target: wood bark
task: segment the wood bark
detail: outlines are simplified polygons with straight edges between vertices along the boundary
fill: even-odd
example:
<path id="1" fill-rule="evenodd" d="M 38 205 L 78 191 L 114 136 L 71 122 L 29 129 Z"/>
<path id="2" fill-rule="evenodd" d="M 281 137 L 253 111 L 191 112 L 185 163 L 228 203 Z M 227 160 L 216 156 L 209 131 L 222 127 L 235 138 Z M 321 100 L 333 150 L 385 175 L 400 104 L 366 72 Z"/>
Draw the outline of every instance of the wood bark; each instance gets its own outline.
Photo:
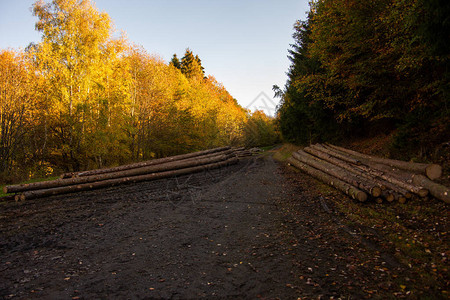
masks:
<path id="1" fill-rule="evenodd" d="M 44 189 L 88 183 L 113 179 L 147 174 L 187 168 L 223 161 L 229 158 L 229 155 L 220 153 L 215 155 L 206 157 L 196 157 L 180 161 L 173 161 L 160 164 L 130 169 L 112 173 L 104 173 L 104 174 L 61 179 L 49 181 L 26 184 L 6 186 L 4 188 L 5 193 L 14 193 L 33 190 Z"/>
<path id="2" fill-rule="evenodd" d="M 392 191 L 384 190 L 382 193 L 382 198 L 389 202 L 393 202 L 395 199 L 394 193 Z"/>
<path id="3" fill-rule="evenodd" d="M 420 197 L 424 197 L 428 195 L 429 191 L 425 188 L 412 184 L 409 183 L 392 176 L 386 173 L 375 170 L 374 169 L 367 166 L 366 166 L 361 165 L 356 167 L 364 171 L 379 177 L 388 182 L 392 184 L 387 186 L 394 187 L 391 185 L 397 186 L 401 189 L 394 189 L 405 195 L 409 192 L 411 192 L 420 196 Z"/>
<path id="4" fill-rule="evenodd" d="M 411 171 L 403 170 L 396 167 L 391 166 L 383 164 L 367 159 L 363 158 L 359 158 L 362 165 L 365 165 L 371 169 L 373 174 L 377 171 L 382 172 L 388 176 L 393 177 L 401 181 L 408 183 L 412 183 L 412 176 L 415 174 Z M 342 155 L 351 156 L 350 154 L 331 147 L 330 146 L 326 146 L 330 151 L 334 151 Z"/>
<path id="5" fill-rule="evenodd" d="M 408 199 L 412 198 L 412 193 L 418 194 L 419 196 L 424 197 L 428 194 L 428 190 L 422 187 L 419 187 L 412 183 L 412 178 L 413 174 L 408 174 L 408 176 L 399 176 L 399 173 L 390 172 L 392 167 L 383 165 L 381 168 L 380 164 L 368 163 L 364 158 L 360 161 L 364 164 L 358 165 L 350 164 L 341 160 L 336 157 L 316 149 L 307 147 L 303 150 L 313 155 L 328 162 L 343 168 L 362 177 L 366 178 L 379 186 L 384 190 L 382 196 L 389 202 L 396 200 L 404 203 Z M 344 152 L 341 152 L 340 155 L 348 155 Z M 330 151 L 337 150 L 331 148 Z M 410 181 L 406 181 L 408 177 Z"/>
<path id="6" fill-rule="evenodd" d="M 371 183 L 364 178 L 353 173 L 348 172 L 344 169 L 337 166 L 329 163 L 323 160 L 320 160 L 301 150 L 297 152 L 292 153 L 294 158 L 300 161 L 324 172 L 348 183 L 366 192 L 375 197 L 379 197 L 382 191 L 380 187 L 375 184 Z"/>
<path id="7" fill-rule="evenodd" d="M 87 176 L 96 175 L 127 170 L 137 168 L 165 163 L 197 157 L 209 154 L 217 153 L 226 151 L 230 149 L 229 145 L 225 147 L 221 147 L 190 153 L 151 160 L 147 161 L 118 166 L 111 168 L 98 169 L 86 171 L 67 173 L 61 175 L 61 178 L 65 178 Z"/>
<path id="8" fill-rule="evenodd" d="M 338 166 L 345 169 L 374 183 L 378 186 L 383 190 L 390 189 L 398 191 L 402 193 L 407 192 L 406 190 L 395 185 L 381 178 L 377 175 L 370 173 L 366 170 L 363 170 L 354 165 L 351 165 L 343 161 L 324 152 L 309 147 L 305 147 L 304 151 L 313 155 L 330 163 Z"/>
<path id="9" fill-rule="evenodd" d="M 383 167 L 379 165 L 381 164 L 374 163 L 362 157 L 360 161 L 361 164 L 353 166 L 363 171 L 378 177 L 394 185 L 399 187 L 398 191 L 404 194 L 411 192 L 420 196 L 420 197 L 424 197 L 428 195 L 428 190 L 422 187 L 413 184 L 408 182 L 406 178 L 403 178 L 405 176 L 397 177 L 395 173 L 389 171 L 389 167 Z M 337 154 L 341 156 L 345 156 L 343 152 L 339 153 L 335 150 L 332 148 L 327 148 L 329 155 Z M 402 191 L 401 189 L 408 191 L 406 192 Z M 393 189 L 392 185 L 387 185 L 392 187 Z"/>
<path id="10" fill-rule="evenodd" d="M 413 181 L 415 184 L 423 186 L 429 190 L 431 195 L 438 199 L 443 201 L 446 203 L 450 203 L 450 188 L 434 182 L 430 180 L 424 176 L 420 174 L 418 174 L 413 176 Z"/>
<path id="11" fill-rule="evenodd" d="M 361 164 L 361 162 L 357 159 L 351 157 L 347 155 L 343 155 L 335 151 L 333 151 L 327 148 L 322 145 L 318 144 L 314 145 L 311 145 L 310 147 L 317 150 L 321 151 L 327 154 L 335 157 L 344 161 L 357 165 Z"/>
<path id="12" fill-rule="evenodd" d="M 330 147 L 347 153 L 357 158 L 361 159 L 361 158 L 376 162 L 393 167 L 414 172 L 425 174 L 429 179 L 434 180 L 438 178 L 442 175 L 442 167 L 437 164 L 429 164 L 408 162 L 390 159 L 381 158 L 368 155 L 357 152 L 352 150 L 330 144 L 326 144 Z"/>
<path id="13" fill-rule="evenodd" d="M 245 149 L 243 150 L 235 150 L 234 153 L 237 157 L 246 157 L 251 156 L 254 154 L 249 150 L 245 150 Z"/>
<path id="14" fill-rule="evenodd" d="M 95 182 L 60 187 L 30 191 L 25 192 L 19 196 L 20 200 L 25 200 L 43 197 L 70 193 L 95 189 L 116 186 L 121 184 L 134 183 L 145 181 L 149 181 L 194 173 L 196 173 L 237 163 L 238 161 L 237 157 L 232 157 L 225 160 L 186 168 L 148 174 L 135 176 L 112 179 Z"/>
<path id="15" fill-rule="evenodd" d="M 406 203 L 407 199 L 407 198 L 402 195 L 399 195 L 397 199 L 398 202 L 402 204 Z"/>
<path id="16" fill-rule="evenodd" d="M 330 185 L 343 192 L 352 198 L 357 200 L 363 202 L 367 200 L 367 194 L 355 187 L 339 179 L 324 172 L 314 168 L 292 157 L 291 156 L 288 160 L 289 163 L 308 174 L 320 180 L 329 185 Z"/>

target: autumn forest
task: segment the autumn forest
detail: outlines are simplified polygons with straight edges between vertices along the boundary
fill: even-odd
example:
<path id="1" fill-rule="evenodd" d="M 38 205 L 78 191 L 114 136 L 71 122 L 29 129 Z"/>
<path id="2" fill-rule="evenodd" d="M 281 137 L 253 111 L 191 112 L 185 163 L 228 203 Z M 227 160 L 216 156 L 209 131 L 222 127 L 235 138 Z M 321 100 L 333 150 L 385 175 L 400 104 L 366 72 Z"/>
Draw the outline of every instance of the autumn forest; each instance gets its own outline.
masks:
<path id="1" fill-rule="evenodd" d="M 211 75 L 206 74 L 200 57 L 187 45 L 186 52 L 176 54 L 167 62 L 128 40 L 125 34 L 118 35 L 113 29 L 113 22 L 108 14 L 98 11 L 93 2 L 88 0 L 37 0 L 31 10 L 37 19 L 36 28 L 42 35 L 41 41 L 22 50 L 6 49 L 0 51 L 0 180 L 6 182 L 51 175 L 59 172 L 92 169 L 179 154 L 226 145 L 239 146 L 269 146 L 282 140 L 301 145 L 319 142 L 339 143 L 344 140 L 372 137 L 382 133 L 389 137 L 391 152 L 404 159 L 420 156 L 421 160 L 431 159 L 436 150 L 448 144 L 450 117 L 449 1 L 441 0 L 319 0 L 311 2 L 307 18 L 294 24 L 293 33 L 294 43 L 289 50 L 291 65 L 287 71 L 288 79 L 284 87 L 273 86 L 275 94 L 280 100 L 275 119 L 267 117 L 262 111 L 251 112 L 239 105 L 222 84 Z"/>
<path id="2" fill-rule="evenodd" d="M 14 50 L 0 50 L 0 127 L 0 172 L 5 181 L 37 176 L 47 176 L 57 172 L 83 170 L 172 155 L 225 145 L 271 145 L 277 140 L 273 121 L 261 112 L 251 113 L 242 107 L 213 76 L 206 76 L 200 58 L 188 48 L 180 60 L 175 54 L 170 63 L 148 53 L 145 49 L 128 41 L 124 34 L 116 38 L 112 29 L 112 21 L 106 13 L 99 12 L 91 1 L 58 0 L 50 2 L 36 1 L 31 10 L 37 18 L 36 29 L 42 33 L 42 42 L 29 45 L 24 51 Z"/>

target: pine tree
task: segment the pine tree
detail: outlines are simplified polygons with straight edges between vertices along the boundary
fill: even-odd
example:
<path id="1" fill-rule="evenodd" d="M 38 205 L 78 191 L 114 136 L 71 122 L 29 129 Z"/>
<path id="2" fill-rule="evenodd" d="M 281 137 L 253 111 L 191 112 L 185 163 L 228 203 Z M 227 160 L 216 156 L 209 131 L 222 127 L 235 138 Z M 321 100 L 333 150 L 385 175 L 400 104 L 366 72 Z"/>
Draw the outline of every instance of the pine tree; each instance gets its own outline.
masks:
<path id="1" fill-rule="evenodd" d="M 204 68 L 201 63 L 201 60 L 197 54 L 195 57 L 195 59 L 199 65 L 201 69 L 203 76 L 205 76 Z"/>
<path id="2" fill-rule="evenodd" d="M 309 18 L 307 21 L 297 21 L 294 27 L 295 31 L 293 35 L 295 42 L 289 52 L 289 57 L 291 64 L 287 73 L 288 80 L 283 90 L 277 86 L 272 87 L 276 96 L 281 98 L 280 106 L 278 108 L 278 125 L 285 139 L 294 142 L 301 144 L 306 144 L 318 141 L 328 140 L 337 133 L 339 127 L 335 126 L 334 117 L 331 111 L 326 108 L 321 101 L 316 100 L 303 90 L 299 88 L 298 83 L 313 74 L 318 74 L 322 72 L 319 61 L 309 55 L 309 48 L 312 42 L 310 37 L 311 31 L 311 26 Z"/>
<path id="3" fill-rule="evenodd" d="M 173 66 L 178 69 L 181 69 L 181 65 L 180 61 L 177 56 L 178 55 L 174 54 L 169 64 L 169 65 Z"/>
<path id="4" fill-rule="evenodd" d="M 201 66 L 197 60 L 194 56 L 192 51 L 188 48 L 186 51 L 184 56 L 181 61 L 181 70 L 184 75 L 188 78 L 203 78 L 204 75 Z"/>

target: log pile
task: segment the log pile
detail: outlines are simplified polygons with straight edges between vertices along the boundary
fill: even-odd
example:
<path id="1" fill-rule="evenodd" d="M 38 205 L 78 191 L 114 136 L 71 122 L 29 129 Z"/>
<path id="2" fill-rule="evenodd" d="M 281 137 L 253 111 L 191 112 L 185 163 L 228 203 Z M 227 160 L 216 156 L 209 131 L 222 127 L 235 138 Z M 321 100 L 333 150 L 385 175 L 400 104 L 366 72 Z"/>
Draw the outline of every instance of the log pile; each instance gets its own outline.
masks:
<path id="1" fill-rule="evenodd" d="M 430 195 L 445 202 L 450 204 L 450 189 L 433 181 L 442 175 L 442 167 L 436 164 L 428 164 L 408 162 L 371 156 L 347 149 L 329 144 L 316 144 L 293 153 L 292 157 L 288 159 L 289 164 L 343 192 L 352 198 L 362 202 L 370 198 L 379 203 L 396 201 L 403 203 L 414 197 L 426 198 Z"/>
<path id="2" fill-rule="evenodd" d="M 237 163 L 239 159 L 239 152 L 229 147 L 222 147 L 202 151 L 136 163 L 110 168 L 92 170 L 80 172 L 65 173 L 58 179 L 50 181 L 4 186 L 4 193 L 16 193 L 15 198 L 16 201 L 43 197 L 115 186 L 120 184 L 131 183 L 167 178 L 200 172 L 211 169 L 219 168 Z"/>
<path id="3" fill-rule="evenodd" d="M 241 148 L 236 148 L 234 149 L 236 156 L 241 158 L 255 155 L 259 154 L 263 152 L 263 150 L 259 148 L 253 148 L 247 149 L 244 147 L 239 147 Z"/>

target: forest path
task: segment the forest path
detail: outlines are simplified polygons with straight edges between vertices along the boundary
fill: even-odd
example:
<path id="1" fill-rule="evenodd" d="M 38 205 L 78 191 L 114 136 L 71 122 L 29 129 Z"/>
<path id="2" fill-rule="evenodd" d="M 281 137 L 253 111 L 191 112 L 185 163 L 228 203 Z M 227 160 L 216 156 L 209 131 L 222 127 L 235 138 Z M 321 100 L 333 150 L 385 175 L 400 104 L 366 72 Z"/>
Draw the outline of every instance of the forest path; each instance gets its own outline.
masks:
<path id="1" fill-rule="evenodd" d="M 171 179 L 17 203 L 2 205 L 0 223 L 0 298 L 79 299 L 105 298 L 112 299 L 127 299 L 159 298 L 168 299 L 205 298 L 287 299 L 329 297 L 344 297 L 359 298 L 387 293 L 392 283 L 392 274 L 402 272 L 397 262 L 388 254 L 379 253 L 373 243 L 359 236 L 345 225 L 345 221 L 327 205 L 317 191 L 317 182 L 276 162 L 270 156 L 245 159 L 238 164 L 225 169 Z"/>

